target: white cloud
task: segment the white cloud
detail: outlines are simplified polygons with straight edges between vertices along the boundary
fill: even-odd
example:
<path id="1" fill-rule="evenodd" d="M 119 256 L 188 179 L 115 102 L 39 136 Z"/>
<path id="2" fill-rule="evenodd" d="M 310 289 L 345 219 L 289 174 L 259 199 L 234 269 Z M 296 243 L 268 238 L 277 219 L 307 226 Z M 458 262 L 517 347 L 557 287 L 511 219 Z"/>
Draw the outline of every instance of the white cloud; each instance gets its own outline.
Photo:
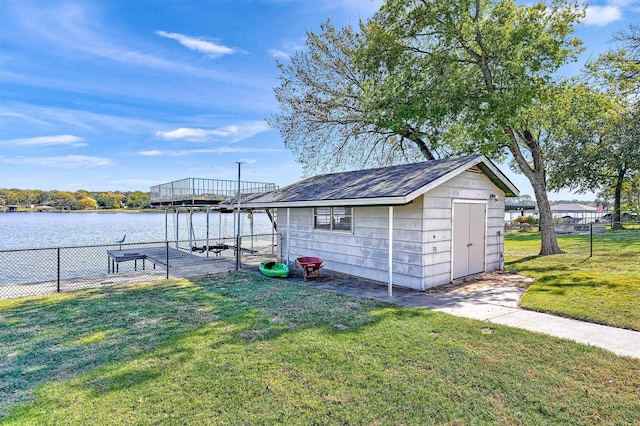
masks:
<path id="1" fill-rule="evenodd" d="M 71 130 L 85 132 L 98 133 L 105 132 L 105 130 L 121 132 L 131 134 L 138 134 L 142 132 L 146 133 L 154 131 L 160 124 L 157 122 L 131 116 L 124 114 L 120 115 L 110 115 L 102 114 L 80 109 L 68 109 L 51 107 L 28 104 L 21 104 L 17 103 L 8 105 L 7 108 L 11 110 L 13 115 L 22 115 L 26 112 L 33 117 L 37 117 L 41 121 L 47 123 L 46 127 L 53 127 L 65 130 Z M 9 129 L 0 120 L 0 132 L 4 131 L 6 133 Z M 0 116 L 3 115 L 2 108 L 6 105 L 0 106 Z"/>
<path id="2" fill-rule="evenodd" d="M 12 3 L 5 21 L 10 22 L 15 31 L 6 32 L 10 37 L 18 34 L 23 38 L 22 43 L 27 43 L 34 48 L 44 48 L 72 63 L 79 58 L 97 57 L 127 65 L 184 74 L 201 78 L 208 78 L 225 81 L 242 81 L 237 72 L 233 73 L 194 66 L 181 61 L 175 61 L 155 53 L 155 47 L 107 19 L 102 13 L 101 8 L 94 7 L 88 2 L 27 2 L 20 1 Z M 75 82 L 54 78 L 51 83 L 43 83 L 44 87 L 58 87 L 62 84 L 69 86 L 90 85 L 87 81 Z M 101 83 L 99 79 L 95 79 L 90 84 L 106 90 L 114 84 Z M 20 73 L 10 75 L 14 80 L 30 78 Z M 41 74 L 35 84 L 46 78 Z"/>
<path id="3" fill-rule="evenodd" d="M 60 54 L 65 51 L 77 56 L 79 52 L 89 55 L 107 58 L 120 62 L 128 63 L 151 68 L 159 68 L 163 69 L 177 67 L 171 62 L 132 48 L 130 39 L 127 43 L 113 42 L 102 35 L 110 32 L 119 37 L 113 29 L 103 25 L 100 14 L 98 10 L 80 2 L 60 4 L 56 2 L 43 3 L 37 5 L 26 2 L 19 2 L 12 17 L 23 29 L 22 33 L 31 35 L 33 42 L 56 47 L 56 53 Z"/>
<path id="4" fill-rule="evenodd" d="M 260 153 L 271 152 L 281 152 L 281 149 L 262 149 L 248 148 L 226 147 L 220 147 L 222 148 L 206 149 L 196 149 L 189 152 L 196 153 L 218 153 L 216 154 L 225 153 L 257 153 L 262 152 Z"/>
<path id="5" fill-rule="evenodd" d="M 610 0 L 606 3 L 613 5 L 621 7 L 628 7 L 638 3 L 638 0 Z"/>
<path id="6" fill-rule="evenodd" d="M 40 137 L 16 139 L 0 142 L 3 145 L 26 146 L 43 146 L 66 145 L 70 145 L 74 147 L 80 147 L 87 146 L 87 144 L 83 142 L 83 139 L 79 137 L 71 135 L 58 135 L 54 136 L 44 136 Z"/>
<path id="7" fill-rule="evenodd" d="M 172 39 L 177 41 L 188 49 L 204 53 L 212 58 L 216 58 L 221 56 L 235 53 L 238 50 L 206 40 L 202 38 L 188 36 L 176 33 L 170 33 L 163 31 L 155 31 L 156 34 L 162 37 Z"/>
<path id="8" fill-rule="evenodd" d="M 596 26 L 600 27 L 608 25 L 608 24 L 622 19 L 622 12 L 620 8 L 616 6 L 606 5 L 608 6 L 588 6 L 583 23 L 586 25 Z"/>
<path id="9" fill-rule="evenodd" d="M 7 112 L 0 112 L 0 117 L 3 117 L 14 118 L 22 120 L 40 125 L 45 126 L 49 126 L 49 123 L 37 119 L 33 117 L 26 114 L 21 113 Z"/>
<path id="10" fill-rule="evenodd" d="M 241 140 L 249 138 L 255 135 L 266 131 L 270 129 L 269 125 L 263 121 L 256 121 L 240 124 L 242 125 L 233 125 L 225 126 L 214 129 L 188 128 L 180 128 L 170 131 L 157 131 L 156 136 L 166 140 L 184 140 L 194 142 L 203 142 L 215 140 L 222 138 L 228 139 L 232 142 L 237 142 Z"/>
<path id="11" fill-rule="evenodd" d="M 297 41 L 286 41 L 281 43 L 281 47 L 277 49 L 275 48 L 268 49 L 267 52 L 273 57 L 277 59 L 283 59 L 288 60 L 298 51 L 307 49 L 302 39 Z"/>
<path id="12" fill-rule="evenodd" d="M 156 150 L 152 151 L 139 151 L 138 154 L 144 156 L 186 156 L 196 154 L 221 154 L 244 153 L 268 153 L 281 152 L 283 149 L 266 149 L 242 147 L 236 147 L 222 146 L 224 147 L 202 149 L 184 150 L 166 150 L 160 151 Z M 240 160 L 244 162 L 251 163 L 255 160 Z"/>
<path id="13" fill-rule="evenodd" d="M 291 55 L 291 54 L 288 53 L 278 49 L 268 49 L 268 53 L 273 57 L 279 59 L 290 59 Z"/>
<path id="14" fill-rule="evenodd" d="M 116 165 L 112 161 L 106 158 L 102 157 L 86 156 L 71 155 L 67 156 L 42 157 L 36 158 L 19 157 L 12 159 L 5 159 L 5 162 L 10 163 L 31 165 L 48 167 L 71 168 L 83 167 L 87 168 L 92 167 L 104 167 Z"/>
<path id="15" fill-rule="evenodd" d="M 157 131 L 156 136 L 166 140 L 178 140 L 183 139 L 188 141 L 197 142 L 203 142 L 209 139 L 211 132 L 210 130 L 201 129 L 197 128 L 180 128 L 170 131 Z"/>
<path id="16" fill-rule="evenodd" d="M 137 186 L 148 185 L 146 186 L 151 186 L 159 184 L 165 183 L 169 180 L 158 181 L 157 179 L 119 179 L 121 180 L 116 179 L 115 180 L 111 180 L 111 182 L 115 183 L 128 184 L 132 184 Z"/>

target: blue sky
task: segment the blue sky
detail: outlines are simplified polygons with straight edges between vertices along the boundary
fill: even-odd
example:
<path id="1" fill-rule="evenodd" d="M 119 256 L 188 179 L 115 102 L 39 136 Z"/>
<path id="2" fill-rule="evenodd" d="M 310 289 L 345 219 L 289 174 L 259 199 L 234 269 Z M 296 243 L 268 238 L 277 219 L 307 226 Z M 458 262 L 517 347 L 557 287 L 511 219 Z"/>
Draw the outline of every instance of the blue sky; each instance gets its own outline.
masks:
<path id="1" fill-rule="evenodd" d="M 187 177 L 235 179 L 237 175 L 236 161 L 242 161 L 242 180 L 274 182 L 282 187 L 301 179 L 301 167 L 284 147 L 278 130 L 270 129 L 264 120 L 278 111 L 272 88 L 277 85 L 276 58 L 282 61 L 304 45 L 306 30 L 316 31 L 328 17 L 337 25 L 353 24 L 372 15 L 382 2 L 378 0 L 99 0 L 68 1 L 48 0 L 0 0 L 0 187 L 53 190 L 147 190 L 153 185 Z M 594 1 L 578 31 L 587 48 L 583 60 L 612 46 L 612 35 L 629 24 L 640 22 L 640 0 Z M 533 194 L 525 178 L 508 173 L 512 180 L 525 193 Z M 593 198 L 562 193 L 550 198 Z M 571 66 L 565 71 L 574 73 L 580 66 Z"/>

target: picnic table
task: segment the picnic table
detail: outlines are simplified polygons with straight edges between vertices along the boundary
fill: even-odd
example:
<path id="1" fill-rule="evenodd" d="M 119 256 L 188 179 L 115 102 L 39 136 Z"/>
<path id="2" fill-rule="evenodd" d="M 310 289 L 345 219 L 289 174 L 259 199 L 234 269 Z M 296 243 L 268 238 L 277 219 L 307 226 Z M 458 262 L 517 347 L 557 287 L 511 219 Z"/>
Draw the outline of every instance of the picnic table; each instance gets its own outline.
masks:
<path id="1" fill-rule="evenodd" d="M 108 258 L 108 273 L 114 273 L 119 272 L 119 263 L 129 261 L 134 261 L 134 270 L 138 271 L 137 270 L 137 260 L 142 260 L 142 269 L 145 270 L 145 262 L 147 255 L 139 252 L 128 250 L 107 250 Z M 154 264 L 154 270 L 155 268 L 155 262 Z"/>

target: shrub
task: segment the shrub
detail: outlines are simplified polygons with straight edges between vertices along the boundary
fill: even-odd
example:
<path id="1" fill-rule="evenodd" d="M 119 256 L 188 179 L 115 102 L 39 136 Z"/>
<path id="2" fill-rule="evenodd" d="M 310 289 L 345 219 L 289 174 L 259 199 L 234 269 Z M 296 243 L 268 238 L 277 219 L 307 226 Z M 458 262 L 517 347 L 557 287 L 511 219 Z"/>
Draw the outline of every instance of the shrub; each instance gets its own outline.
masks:
<path id="1" fill-rule="evenodd" d="M 534 225 L 538 224 L 538 219 L 533 216 L 529 215 L 527 216 L 522 216 L 516 217 L 513 221 L 514 223 L 519 224 L 525 224 Z"/>

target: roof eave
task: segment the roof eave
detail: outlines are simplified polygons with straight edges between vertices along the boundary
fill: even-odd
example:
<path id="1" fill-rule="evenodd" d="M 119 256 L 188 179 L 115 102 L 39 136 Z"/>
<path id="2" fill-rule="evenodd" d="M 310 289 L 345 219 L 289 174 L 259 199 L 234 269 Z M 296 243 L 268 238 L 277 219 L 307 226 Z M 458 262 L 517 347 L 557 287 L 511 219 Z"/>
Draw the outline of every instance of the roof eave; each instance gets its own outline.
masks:
<path id="1" fill-rule="evenodd" d="M 315 200 L 286 202 L 282 201 L 270 202 L 264 202 L 241 204 L 242 208 L 253 208 L 257 209 L 266 208 L 288 208 L 311 207 L 324 207 L 347 206 L 363 206 L 386 205 L 404 205 L 409 203 L 414 200 L 404 196 L 399 196 L 395 197 L 382 197 L 372 198 L 350 199 Z"/>
<path id="2" fill-rule="evenodd" d="M 293 201 L 289 202 L 283 201 L 246 203 L 241 206 L 247 208 L 281 208 L 345 206 L 399 205 L 404 205 L 410 203 L 420 196 L 437 187 L 447 181 L 461 174 L 470 168 L 477 165 L 492 183 L 502 190 L 507 197 L 517 196 L 520 192 L 516 186 L 483 154 L 473 158 L 424 186 L 404 196 L 379 197 L 369 198 Z"/>
<path id="3" fill-rule="evenodd" d="M 493 164 L 490 160 L 483 155 L 475 165 L 478 165 L 488 178 L 497 186 L 505 192 L 505 197 L 514 197 L 519 195 L 520 193 L 519 189 Z M 489 170 L 484 170 L 483 167 L 485 167 Z"/>
<path id="4" fill-rule="evenodd" d="M 486 176 L 491 180 L 491 182 L 505 192 L 505 196 L 517 196 L 519 191 L 502 172 L 500 172 L 486 156 L 483 155 L 470 160 L 437 179 L 409 194 L 406 198 L 411 201 L 466 171 L 472 167 L 478 165 Z"/>

